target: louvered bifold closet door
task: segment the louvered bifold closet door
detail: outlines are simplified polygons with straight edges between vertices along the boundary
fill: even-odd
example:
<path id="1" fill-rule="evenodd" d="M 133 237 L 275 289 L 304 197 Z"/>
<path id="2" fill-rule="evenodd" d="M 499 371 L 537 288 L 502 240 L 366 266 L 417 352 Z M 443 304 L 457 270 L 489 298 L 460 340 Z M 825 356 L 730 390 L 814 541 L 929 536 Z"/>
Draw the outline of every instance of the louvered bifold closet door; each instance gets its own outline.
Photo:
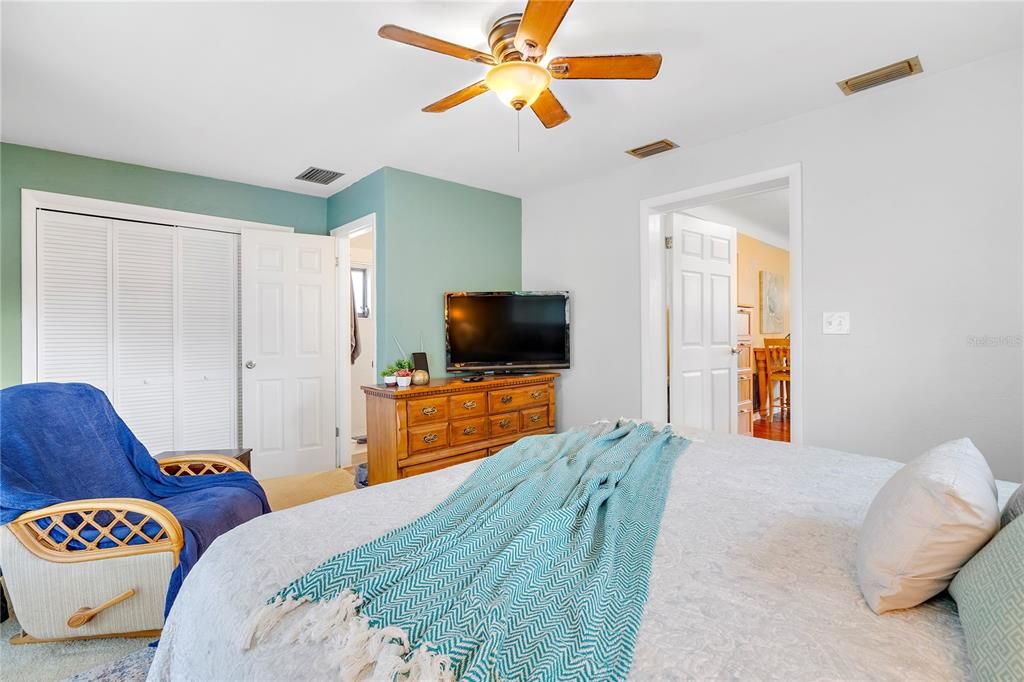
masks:
<path id="1" fill-rule="evenodd" d="M 175 276 L 176 264 L 174 227 L 113 220 L 113 307 L 114 403 L 121 417 L 152 454 L 174 449 L 175 401 Z"/>
<path id="2" fill-rule="evenodd" d="M 37 315 L 36 375 L 37 381 L 76 382 L 88 383 L 110 394 L 112 384 L 110 266 L 111 220 L 94 217 L 40 210 L 37 214 Z"/>
<path id="3" fill-rule="evenodd" d="M 180 281 L 179 331 L 181 355 L 179 449 L 236 448 L 238 440 L 238 235 L 219 232 L 179 227 Z"/>
<path id="4" fill-rule="evenodd" d="M 89 383 L 106 392 L 122 419 L 153 455 L 172 449 L 237 448 L 239 440 L 239 235 L 222 232 L 40 210 L 37 215 L 36 379 L 42 381 Z"/>

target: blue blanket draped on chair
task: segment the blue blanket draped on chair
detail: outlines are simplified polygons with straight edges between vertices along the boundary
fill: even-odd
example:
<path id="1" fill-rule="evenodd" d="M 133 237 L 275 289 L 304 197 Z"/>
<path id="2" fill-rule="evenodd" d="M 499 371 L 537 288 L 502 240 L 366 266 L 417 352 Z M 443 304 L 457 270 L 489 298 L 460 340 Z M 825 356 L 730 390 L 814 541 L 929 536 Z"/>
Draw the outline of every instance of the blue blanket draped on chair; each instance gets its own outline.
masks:
<path id="1" fill-rule="evenodd" d="M 270 510 L 263 488 L 249 473 L 237 472 L 210 475 L 177 477 L 164 474 L 159 465 L 115 411 L 104 393 L 88 384 L 35 383 L 0 390 L 0 522 L 5 525 L 27 511 L 74 500 L 113 497 L 141 498 L 160 504 L 172 512 L 184 530 L 185 542 L 168 588 L 165 613 L 169 610 L 188 571 L 217 536 L 246 521 Z"/>

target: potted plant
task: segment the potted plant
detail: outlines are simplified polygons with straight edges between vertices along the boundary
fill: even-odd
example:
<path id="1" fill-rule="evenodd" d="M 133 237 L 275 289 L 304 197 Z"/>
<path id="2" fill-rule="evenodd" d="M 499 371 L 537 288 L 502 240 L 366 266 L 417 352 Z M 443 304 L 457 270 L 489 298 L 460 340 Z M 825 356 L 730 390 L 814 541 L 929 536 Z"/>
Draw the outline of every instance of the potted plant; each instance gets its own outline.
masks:
<path id="1" fill-rule="evenodd" d="M 386 385 L 395 385 L 397 380 L 395 375 L 396 371 L 396 368 L 394 364 L 388 364 L 380 373 L 383 378 Z"/>
<path id="2" fill-rule="evenodd" d="M 394 362 L 395 376 L 399 387 L 406 387 L 410 386 L 412 377 L 412 363 L 407 359 L 399 359 Z"/>

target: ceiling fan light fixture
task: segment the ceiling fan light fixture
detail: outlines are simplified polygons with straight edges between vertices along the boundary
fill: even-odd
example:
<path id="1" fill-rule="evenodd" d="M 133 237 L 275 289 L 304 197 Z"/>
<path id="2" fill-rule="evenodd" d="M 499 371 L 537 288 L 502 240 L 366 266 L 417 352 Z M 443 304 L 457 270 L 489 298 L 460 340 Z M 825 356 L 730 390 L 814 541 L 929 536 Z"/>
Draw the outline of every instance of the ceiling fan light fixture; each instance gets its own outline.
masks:
<path id="1" fill-rule="evenodd" d="M 502 102 L 516 110 L 531 106 L 550 84 L 552 75 L 543 67 L 533 62 L 510 61 L 492 67 L 486 75 L 484 80 L 488 89 L 496 94 Z"/>

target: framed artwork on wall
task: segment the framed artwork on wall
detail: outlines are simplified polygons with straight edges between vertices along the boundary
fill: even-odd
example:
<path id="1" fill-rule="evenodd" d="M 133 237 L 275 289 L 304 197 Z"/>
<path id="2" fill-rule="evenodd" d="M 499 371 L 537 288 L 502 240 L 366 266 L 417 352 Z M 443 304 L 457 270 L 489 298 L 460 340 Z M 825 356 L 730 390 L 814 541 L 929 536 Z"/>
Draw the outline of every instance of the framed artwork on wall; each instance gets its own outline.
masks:
<path id="1" fill-rule="evenodd" d="M 783 275 L 767 271 L 759 271 L 760 297 L 760 325 L 762 334 L 778 334 L 784 332 L 784 282 Z"/>

